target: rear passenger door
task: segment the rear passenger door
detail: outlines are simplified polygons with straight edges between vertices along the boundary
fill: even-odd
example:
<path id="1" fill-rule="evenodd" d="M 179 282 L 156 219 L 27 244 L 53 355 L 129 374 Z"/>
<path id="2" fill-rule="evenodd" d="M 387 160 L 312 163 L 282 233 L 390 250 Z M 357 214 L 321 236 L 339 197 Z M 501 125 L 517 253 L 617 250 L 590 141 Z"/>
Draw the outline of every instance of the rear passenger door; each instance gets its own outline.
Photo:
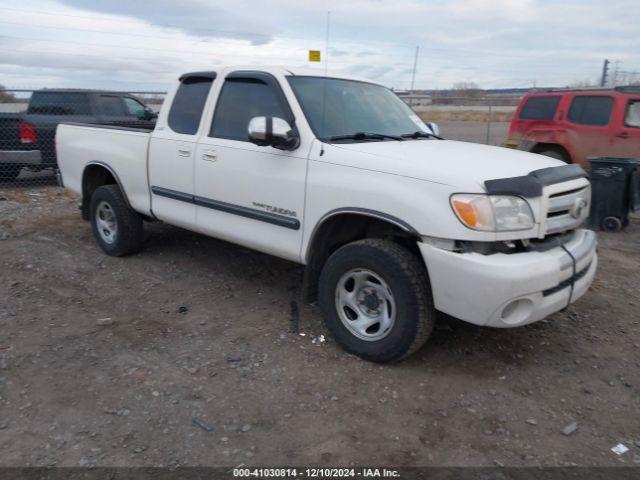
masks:
<path id="1" fill-rule="evenodd" d="M 200 72 L 196 74 L 183 76 L 173 97 L 166 100 L 172 102 L 166 119 L 160 119 L 151 137 L 149 149 L 149 182 L 151 190 L 152 208 L 154 215 L 163 221 L 193 230 L 196 223 L 196 208 L 193 201 L 194 189 L 194 162 L 197 138 L 202 127 L 201 122 L 202 113 L 215 76 L 213 72 Z"/>
<path id="2" fill-rule="evenodd" d="M 640 158 L 640 97 L 636 98 L 630 97 L 620 96 L 619 103 L 620 106 L 614 131 L 614 141 L 613 151 L 615 156 L 635 158 Z"/>
<path id="3" fill-rule="evenodd" d="M 614 98 L 610 95 L 575 95 L 572 99 L 566 116 L 570 142 L 577 159 L 585 159 L 589 157 L 608 156 L 612 155 L 612 148 L 613 144 L 611 122 L 614 105 Z"/>
<path id="4" fill-rule="evenodd" d="M 198 231 L 292 260 L 298 260 L 302 234 L 301 226 L 304 207 L 305 178 L 307 165 L 306 150 L 302 146 L 290 152 L 249 143 L 247 130 L 250 119 L 259 115 L 283 118 L 295 129 L 295 121 L 286 97 L 276 78 L 266 72 L 233 72 L 226 77 L 220 91 L 209 131 L 200 138 L 195 159 L 195 191 Z"/>

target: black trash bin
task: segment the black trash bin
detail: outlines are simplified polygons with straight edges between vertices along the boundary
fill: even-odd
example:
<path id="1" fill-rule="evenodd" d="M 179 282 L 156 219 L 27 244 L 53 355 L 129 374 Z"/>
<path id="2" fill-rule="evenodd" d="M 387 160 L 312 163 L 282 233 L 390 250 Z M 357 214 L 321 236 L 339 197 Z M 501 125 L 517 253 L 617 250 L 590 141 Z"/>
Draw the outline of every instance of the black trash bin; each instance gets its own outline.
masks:
<path id="1" fill-rule="evenodd" d="M 602 157 L 604 158 L 588 158 L 591 168 L 590 178 L 592 186 L 592 201 L 589 222 L 592 228 L 601 229 L 607 231 L 618 231 L 627 226 L 629 222 L 629 211 L 640 209 L 640 201 L 638 165 L 640 165 L 640 159 Z"/>

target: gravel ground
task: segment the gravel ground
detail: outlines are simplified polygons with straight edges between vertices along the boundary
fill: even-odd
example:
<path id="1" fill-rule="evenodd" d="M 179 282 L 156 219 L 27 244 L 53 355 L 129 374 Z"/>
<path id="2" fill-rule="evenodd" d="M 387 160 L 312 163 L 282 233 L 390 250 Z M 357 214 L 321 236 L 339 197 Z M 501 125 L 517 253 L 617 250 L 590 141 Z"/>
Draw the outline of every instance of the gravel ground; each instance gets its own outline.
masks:
<path id="1" fill-rule="evenodd" d="M 535 325 L 509 330 L 495 330 L 442 319 L 426 347 L 400 365 L 378 366 L 345 354 L 327 337 L 316 308 L 299 304 L 299 318 L 292 314 L 291 302 L 297 302 L 301 271 L 296 265 L 220 241 L 159 224 L 148 225 L 146 248 L 137 255 L 119 259 L 102 255 L 77 210 L 76 199 L 55 187 L 0 187 L 0 465 L 114 466 L 323 464 L 328 465 L 632 465 L 640 463 L 640 219 L 636 218 L 623 234 L 599 234 L 601 266 L 591 292 L 571 308 Z M 630 450 L 619 457 L 610 449 L 623 442 Z M 571 434 L 561 432 L 574 421 L 578 428 Z"/>

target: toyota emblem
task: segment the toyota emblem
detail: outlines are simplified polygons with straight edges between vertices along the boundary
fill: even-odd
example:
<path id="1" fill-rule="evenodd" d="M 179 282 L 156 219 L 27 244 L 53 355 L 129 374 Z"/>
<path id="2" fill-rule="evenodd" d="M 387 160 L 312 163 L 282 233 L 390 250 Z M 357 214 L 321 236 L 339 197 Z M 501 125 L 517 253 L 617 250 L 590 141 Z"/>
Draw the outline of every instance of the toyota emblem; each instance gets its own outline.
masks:
<path id="1" fill-rule="evenodd" d="M 581 217 L 584 210 L 587 205 L 587 204 L 586 200 L 582 198 L 579 198 L 575 200 L 575 201 L 569 212 L 572 217 L 577 219 Z"/>

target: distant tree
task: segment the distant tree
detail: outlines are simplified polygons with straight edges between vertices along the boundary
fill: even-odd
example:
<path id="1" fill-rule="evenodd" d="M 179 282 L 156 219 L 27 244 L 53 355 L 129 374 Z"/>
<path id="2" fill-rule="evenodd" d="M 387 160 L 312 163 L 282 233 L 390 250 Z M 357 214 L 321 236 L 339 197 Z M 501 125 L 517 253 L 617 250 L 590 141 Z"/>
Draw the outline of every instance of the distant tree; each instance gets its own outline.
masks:
<path id="1" fill-rule="evenodd" d="M 462 82 L 457 82 L 453 85 L 454 95 L 460 97 L 465 97 L 469 98 L 482 97 L 485 92 L 474 82 L 468 82 L 464 81 Z"/>
<path id="2" fill-rule="evenodd" d="M 8 103 L 12 102 L 17 101 L 17 100 L 14 94 L 7 92 L 4 86 L 0 84 L 0 102 L 4 103 Z"/>
<path id="3" fill-rule="evenodd" d="M 464 81 L 460 82 L 458 82 L 454 83 L 453 88 L 455 90 L 479 90 L 479 86 L 474 82 L 468 81 L 470 82 Z"/>
<path id="4" fill-rule="evenodd" d="M 583 80 L 575 81 L 567 85 L 567 88 L 589 88 L 596 87 L 597 85 L 591 81 L 587 79 Z"/>

